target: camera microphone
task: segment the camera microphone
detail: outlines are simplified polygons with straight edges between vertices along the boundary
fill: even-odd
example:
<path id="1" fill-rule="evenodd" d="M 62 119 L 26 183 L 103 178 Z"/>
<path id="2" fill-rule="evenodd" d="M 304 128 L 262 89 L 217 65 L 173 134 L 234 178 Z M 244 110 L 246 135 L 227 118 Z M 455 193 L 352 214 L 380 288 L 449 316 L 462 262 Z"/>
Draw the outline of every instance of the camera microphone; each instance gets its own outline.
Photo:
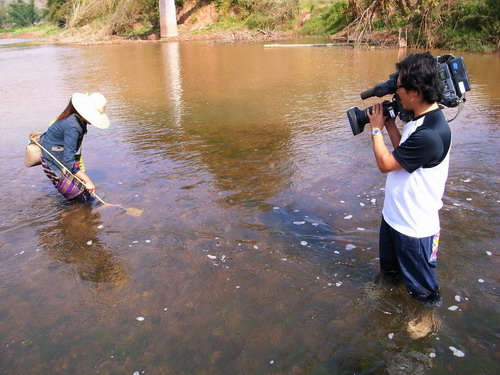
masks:
<path id="1" fill-rule="evenodd" d="M 374 88 L 361 92 L 360 97 L 364 100 L 369 98 L 373 96 L 374 96 Z"/>

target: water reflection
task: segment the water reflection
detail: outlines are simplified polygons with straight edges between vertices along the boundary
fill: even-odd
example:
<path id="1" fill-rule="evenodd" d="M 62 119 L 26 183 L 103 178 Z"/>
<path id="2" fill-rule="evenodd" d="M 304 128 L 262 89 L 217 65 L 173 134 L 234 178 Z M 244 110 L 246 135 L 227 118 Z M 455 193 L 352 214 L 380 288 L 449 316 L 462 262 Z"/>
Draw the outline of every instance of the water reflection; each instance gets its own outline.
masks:
<path id="1" fill-rule="evenodd" d="M 210 174 L 210 179 L 222 196 L 216 200 L 224 206 L 240 205 L 270 207 L 265 201 L 289 187 L 296 169 L 293 159 L 294 155 L 291 145 L 292 131 L 290 124 L 282 121 L 257 120 L 252 118 L 265 108 L 248 97 L 248 87 L 237 91 L 225 92 L 240 75 L 240 71 L 218 72 L 224 56 L 219 50 L 209 49 L 204 55 L 203 66 L 205 71 L 202 77 L 197 73 L 196 79 L 207 82 L 207 86 L 203 86 L 203 82 L 196 82 L 188 73 L 194 70 L 199 71 L 200 60 L 188 54 L 181 55 L 179 43 L 166 43 L 161 46 L 161 55 L 164 68 L 165 93 L 156 98 L 153 108 L 149 105 L 150 111 L 146 117 L 142 116 L 141 125 L 128 134 L 128 139 L 142 155 L 149 155 L 142 162 L 155 165 L 156 173 L 160 175 L 167 173 L 161 165 L 171 166 L 169 160 L 184 163 L 189 167 L 198 170 L 202 167 Z M 205 91 L 205 97 L 210 101 L 208 110 L 186 109 L 183 97 L 197 95 L 200 87 Z M 227 106 L 226 100 L 230 100 L 238 106 L 255 107 L 254 114 L 248 118 L 231 105 L 221 112 L 216 108 L 222 105 Z M 233 116 L 238 115 L 238 122 L 231 124 L 231 131 L 227 130 L 228 119 L 224 115 Z M 183 189 L 193 189 L 198 183 L 185 185 Z M 206 104 L 190 101 L 190 107 Z M 214 89 L 219 90 L 218 95 L 208 94 Z M 147 152 L 155 149 L 154 154 Z"/>
<path id="2" fill-rule="evenodd" d="M 172 111 L 173 115 L 173 124 L 177 126 L 181 124 L 183 108 L 182 97 L 182 86 L 181 69 L 179 49 L 179 43 L 176 42 L 162 44 L 162 48 L 163 60 L 165 68 L 165 81 L 167 84 L 166 93 L 170 93 L 169 98 L 173 107 Z"/>
<path id="3" fill-rule="evenodd" d="M 99 210 L 75 204 L 66 210 L 59 212 L 52 218 L 48 218 L 48 224 L 37 231 L 40 247 L 44 249 L 44 253 L 56 262 L 61 262 L 68 265 L 71 273 L 75 272 L 82 281 L 90 282 L 96 288 L 106 287 L 110 288 L 121 287 L 127 284 L 129 280 L 126 270 L 115 252 L 99 239 L 99 233 L 103 228 Z"/>

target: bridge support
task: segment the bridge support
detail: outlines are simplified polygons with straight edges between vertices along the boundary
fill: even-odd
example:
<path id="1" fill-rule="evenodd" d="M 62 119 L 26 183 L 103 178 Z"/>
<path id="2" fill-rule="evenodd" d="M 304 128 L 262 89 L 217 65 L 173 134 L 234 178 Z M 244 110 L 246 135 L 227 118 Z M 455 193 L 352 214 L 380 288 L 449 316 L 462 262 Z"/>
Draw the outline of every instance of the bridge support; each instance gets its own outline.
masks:
<path id="1" fill-rule="evenodd" d="M 176 14 L 175 0 L 159 0 L 160 18 L 160 30 L 161 38 L 175 37 L 178 36 L 178 32 Z"/>

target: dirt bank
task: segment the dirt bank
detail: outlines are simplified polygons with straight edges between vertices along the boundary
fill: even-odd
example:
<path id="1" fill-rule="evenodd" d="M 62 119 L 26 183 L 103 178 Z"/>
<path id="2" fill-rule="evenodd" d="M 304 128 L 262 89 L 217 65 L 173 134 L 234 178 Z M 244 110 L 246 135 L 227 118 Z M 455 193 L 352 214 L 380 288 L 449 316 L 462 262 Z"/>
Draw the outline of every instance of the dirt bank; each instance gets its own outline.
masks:
<path id="1" fill-rule="evenodd" d="M 118 35 L 105 35 L 85 27 L 82 28 L 69 30 L 63 29 L 59 32 L 47 35 L 45 30 L 36 31 L 22 32 L 0 33 L 0 39 L 39 39 L 41 43 L 68 44 L 90 45 L 107 44 L 147 43 L 160 41 L 160 36 L 156 32 L 148 35 L 134 37 Z M 211 41 L 215 43 L 255 43 L 284 40 L 292 38 L 300 38 L 298 34 L 291 32 L 270 31 L 256 30 L 203 30 L 191 31 L 179 26 L 179 36 L 165 39 L 161 41 L 200 41 L 200 40 Z"/>
<path id="2" fill-rule="evenodd" d="M 168 41 L 208 41 L 218 44 L 245 43 L 259 43 L 274 42 L 304 38 L 299 34 L 294 32 L 269 31 L 244 29 L 242 30 L 204 30 L 192 31 L 179 27 L 179 35 L 176 37 L 161 39 L 157 33 L 139 37 L 134 37 L 115 35 L 103 35 L 84 28 L 69 30 L 63 30 L 58 33 L 50 35 L 46 35 L 44 31 L 29 32 L 23 33 L 6 33 L 0 34 L 0 39 L 5 38 L 14 38 L 39 39 L 41 43 L 89 45 L 116 44 L 139 43 L 152 43 Z M 391 32 L 380 32 L 367 35 L 361 40 L 353 40 L 347 35 L 336 35 L 328 37 L 333 42 L 344 42 L 381 47 L 396 47 L 399 45 L 404 47 L 405 40 L 399 40 L 397 33 Z"/>

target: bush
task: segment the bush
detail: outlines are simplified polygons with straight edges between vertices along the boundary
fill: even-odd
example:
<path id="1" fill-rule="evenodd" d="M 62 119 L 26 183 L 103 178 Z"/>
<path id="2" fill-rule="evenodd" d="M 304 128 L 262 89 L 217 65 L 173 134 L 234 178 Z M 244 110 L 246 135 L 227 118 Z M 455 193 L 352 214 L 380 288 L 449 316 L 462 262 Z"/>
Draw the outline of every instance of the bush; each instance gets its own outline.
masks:
<path id="1" fill-rule="evenodd" d="M 323 17 L 326 27 L 326 33 L 333 34 L 343 29 L 350 21 L 347 15 L 348 6 L 347 2 L 340 1 L 332 5 L 327 13 Z"/>
<path id="2" fill-rule="evenodd" d="M 311 19 L 305 23 L 302 28 L 301 33 L 305 35 L 331 35 L 343 29 L 351 20 L 348 14 L 348 3 L 345 1 L 337 1 L 333 5 L 329 4 L 317 7 L 312 4 L 308 6 L 311 10 Z"/>
<path id="3" fill-rule="evenodd" d="M 444 47 L 482 51 L 498 49 L 498 43 L 500 35 L 500 21 L 498 17 L 500 13 L 500 2 L 497 0 L 486 0 L 483 2 L 478 2 L 471 0 L 464 0 L 459 3 L 450 13 L 444 24 L 445 26 L 445 35 L 444 42 L 439 44 L 438 47 Z"/>
<path id="4" fill-rule="evenodd" d="M 279 1 L 271 0 L 264 0 L 258 1 L 254 0 L 246 3 L 246 7 L 250 7 L 248 19 L 246 17 L 246 23 L 250 29 L 256 29 L 272 30 L 281 29 L 290 29 L 294 21 L 297 17 L 299 12 L 299 0 L 283 0 Z"/>
<path id="5" fill-rule="evenodd" d="M 65 25 L 70 11 L 69 1 L 65 0 L 47 0 L 47 7 L 48 11 L 47 18 L 61 27 Z"/>

